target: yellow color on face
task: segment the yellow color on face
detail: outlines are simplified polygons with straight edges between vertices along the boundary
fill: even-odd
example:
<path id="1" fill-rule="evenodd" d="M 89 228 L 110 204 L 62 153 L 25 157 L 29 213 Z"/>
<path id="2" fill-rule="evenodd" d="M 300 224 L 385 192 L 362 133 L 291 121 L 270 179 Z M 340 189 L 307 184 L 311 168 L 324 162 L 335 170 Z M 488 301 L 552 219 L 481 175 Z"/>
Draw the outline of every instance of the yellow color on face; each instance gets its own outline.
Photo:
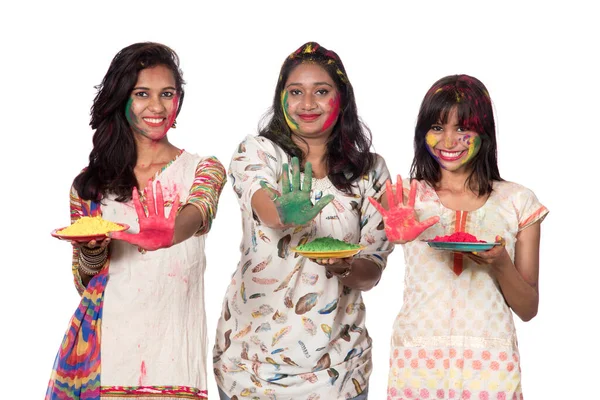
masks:
<path id="1" fill-rule="evenodd" d="M 428 133 L 427 133 L 425 138 L 426 140 L 427 145 L 433 150 L 433 149 L 438 142 L 436 135 Z"/>
<path id="2" fill-rule="evenodd" d="M 104 220 L 99 216 L 95 217 L 82 217 L 73 224 L 57 232 L 59 235 L 78 236 L 96 235 L 105 234 L 109 232 L 122 230 L 122 226 L 112 222 Z"/>

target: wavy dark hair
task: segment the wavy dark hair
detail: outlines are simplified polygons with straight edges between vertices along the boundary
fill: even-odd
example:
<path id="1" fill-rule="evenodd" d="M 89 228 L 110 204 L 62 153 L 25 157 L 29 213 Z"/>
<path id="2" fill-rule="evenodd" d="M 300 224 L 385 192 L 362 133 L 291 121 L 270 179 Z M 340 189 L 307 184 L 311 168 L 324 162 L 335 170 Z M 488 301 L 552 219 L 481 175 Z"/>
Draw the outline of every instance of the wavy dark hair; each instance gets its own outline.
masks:
<path id="1" fill-rule="evenodd" d="M 368 172 L 374 164 L 374 155 L 370 150 L 372 142 L 372 138 L 370 130 L 359 118 L 353 89 L 341 60 L 336 53 L 321 46 L 314 42 L 308 42 L 300 47 L 285 60 L 281 68 L 279 79 L 276 88 L 272 107 L 265 117 L 266 123 L 259 130 L 259 135 L 267 138 L 279 145 L 288 155 L 298 157 L 304 165 L 304 155 L 302 151 L 292 140 L 292 135 L 297 135 L 289 128 L 285 118 L 281 98 L 285 85 L 290 74 L 298 65 L 309 62 L 320 65 L 329 75 L 334 82 L 340 95 L 340 113 L 327 144 L 326 164 L 329 178 L 334 186 L 341 191 L 348 193 L 356 180 Z"/>
<path id="2" fill-rule="evenodd" d="M 424 180 L 435 188 L 441 179 L 441 167 L 427 149 L 425 137 L 431 126 L 440 122 L 445 124 L 452 109 L 456 107 L 458 120 L 460 125 L 479 134 L 481 141 L 481 146 L 479 151 L 467 166 L 471 171 L 465 184 L 471 190 L 482 196 L 492 193 L 492 182 L 504 180 L 500 177 L 497 161 L 497 147 L 495 125 L 491 100 L 488 91 L 482 82 L 475 78 L 467 75 L 451 75 L 443 78 L 434 83 L 425 96 L 421 105 L 415 130 L 414 143 L 414 157 L 411 168 L 411 177 L 420 180 Z"/>
<path id="3" fill-rule="evenodd" d="M 138 186 L 134 171 L 137 158 L 137 151 L 132 131 L 125 114 L 126 105 L 138 78 L 138 74 L 141 70 L 159 65 L 163 65 L 172 71 L 176 84 L 179 100 L 178 114 L 183 103 L 184 93 L 183 87 L 184 83 L 177 54 L 169 47 L 159 43 L 145 42 L 133 44 L 120 50 L 113 59 L 100 85 L 96 86 L 97 93 L 91 108 L 91 118 L 90 125 L 95 131 L 93 138 L 93 148 L 90 154 L 88 167 L 75 178 L 74 187 L 82 199 L 98 201 L 108 194 L 116 194 L 116 200 L 122 202 L 130 200 L 132 188 Z"/>

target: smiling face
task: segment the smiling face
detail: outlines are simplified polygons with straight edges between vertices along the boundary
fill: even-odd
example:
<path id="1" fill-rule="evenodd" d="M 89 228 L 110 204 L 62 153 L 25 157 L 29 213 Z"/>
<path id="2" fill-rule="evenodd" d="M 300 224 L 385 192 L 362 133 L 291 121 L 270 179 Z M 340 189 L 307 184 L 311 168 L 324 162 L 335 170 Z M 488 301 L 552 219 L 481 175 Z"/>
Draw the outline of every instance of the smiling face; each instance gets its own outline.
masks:
<path id="1" fill-rule="evenodd" d="M 328 137 L 331 133 L 339 116 L 340 104 L 340 96 L 335 84 L 324 68 L 315 63 L 305 63 L 297 66 L 290 74 L 285 84 L 281 97 L 282 106 L 287 124 L 294 133 L 304 137 Z"/>
<path id="2" fill-rule="evenodd" d="M 446 123 L 439 121 L 431 126 L 425 137 L 427 148 L 430 153 L 440 165 L 443 169 L 454 172 L 459 172 L 467 169 L 468 164 L 477 154 L 481 147 L 481 137 L 477 132 L 471 131 L 459 124 L 456 106 L 448 114 Z"/>
<path id="3" fill-rule="evenodd" d="M 139 135 L 157 141 L 165 137 L 167 132 L 172 125 L 177 113 L 179 102 L 175 79 L 171 70 L 163 65 L 159 65 L 139 71 L 137 81 L 133 89 L 125 111 L 127 119 L 135 135 Z"/>

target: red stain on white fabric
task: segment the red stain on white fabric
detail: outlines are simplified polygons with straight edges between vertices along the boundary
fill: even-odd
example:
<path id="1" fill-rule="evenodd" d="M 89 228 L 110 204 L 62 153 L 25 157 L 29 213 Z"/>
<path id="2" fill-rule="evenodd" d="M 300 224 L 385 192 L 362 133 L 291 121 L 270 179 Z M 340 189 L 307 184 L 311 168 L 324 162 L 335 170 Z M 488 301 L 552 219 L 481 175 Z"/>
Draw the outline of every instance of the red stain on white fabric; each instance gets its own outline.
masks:
<path id="1" fill-rule="evenodd" d="M 142 361 L 140 368 L 140 377 L 138 383 L 139 386 L 144 386 L 144 381 L 146 377 L 146 366 L 144 361 Z"/>

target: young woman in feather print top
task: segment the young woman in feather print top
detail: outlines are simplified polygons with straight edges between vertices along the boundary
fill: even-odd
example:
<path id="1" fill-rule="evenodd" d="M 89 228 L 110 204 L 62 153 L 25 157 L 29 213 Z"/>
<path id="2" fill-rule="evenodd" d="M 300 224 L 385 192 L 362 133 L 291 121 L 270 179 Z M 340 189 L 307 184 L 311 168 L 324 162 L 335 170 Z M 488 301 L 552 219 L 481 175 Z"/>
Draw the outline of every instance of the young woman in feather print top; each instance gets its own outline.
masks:
<path id="1" fill-rule="evenodd" d="M 240 261 L 225 296 L 214 348 L 214 370 L 222 399 L 260 398 L 265 399 L 366 399 L 371 368 L 371 341 L 365 326 L 365 308 L 360 291 L 371 289 L 380 279 L 390 248 L 383 229 L 382 218 L 367 198 L 371 196 L 379 198 L 389 175 L 384 160 L 370 151 L 370 133 L 358 118 L 353 90 L 341 61 L 336 54 L 314 43 L 306 43 L 285 60 L 277 86 L 271 117 L 258 136 L 247 136 L 234 153 L 228 172 L 242 212 L 243 236 Z M 351 259 L 307 259 L 293 252 L 292 248 L 313 239 L 326 236 L 364 245 L 366 249 Z"/>

